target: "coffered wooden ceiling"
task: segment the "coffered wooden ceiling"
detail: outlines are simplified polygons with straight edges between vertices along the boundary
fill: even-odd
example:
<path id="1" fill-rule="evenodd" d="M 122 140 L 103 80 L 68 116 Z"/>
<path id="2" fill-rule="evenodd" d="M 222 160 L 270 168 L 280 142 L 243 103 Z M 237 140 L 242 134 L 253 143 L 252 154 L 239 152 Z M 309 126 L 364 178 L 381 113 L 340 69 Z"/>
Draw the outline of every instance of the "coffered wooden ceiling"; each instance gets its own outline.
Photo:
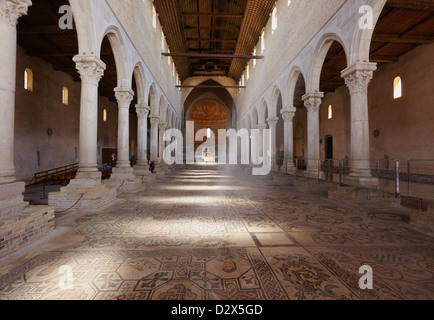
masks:
<path id="1" fill-rule="evenodd" d="M 174 53 L 188 53 L 242 55 L 251 55 L 264 26 L 268 22 L 275 0 L 154 0 L 170 49 Z M 371 48 L 371 60 L 381 65 L 398 61 L 400 56 L 420 45 L 434 42 L 434 0 L 388 0 L 374 32 Z M 59 16 L 58 11 L 60 6 L 69 4 L 67 0 L 36 0 L 29 9 L 29 15 L 20 18 L 18 26 L 18 44 L 24 48 L 30 56 L 37 56 L 50 63 L 55 70 L 63 71 L 71 75 L 77 81 L 81 81 L 71 58 L 78 53 L 78 47 L 76 30 L 61 30 L 58 26 Z M 175 57 L 174 61 L 182 79 L 195 75 L 212 73 L 226 75 L 238 82 L 249 59 L 207 59 L 187 57 Z M 330 49 L 325 61 L 321 78 L 321 91 L 331 92 L 344 83 L 339 74 L 346 66 L 345 55 L 341 46 L 336 41 Z M 117 77 L 114 59 L 109 41 L 105 40 L 103 44 L 101 58 L 108 66 L 104 76 L 100 83 L 100 94 L 113 100 Z M 295 96 L 305 94 L 301 88 Z"/>
<path id="2" fill-rule="evenodd" d="M 268 21 L 276 0 L 154 0 L 154 4 L 166 37 L 171 53 L 203 54 L 228 55 L 224 58 L 216 56 L 212 57 L 194 56 L 174 57 L 175 64 L 182 81 L 191 76 L 203 75 L 228 76 L 238 82 L 249 60 L 230 57 L 231 56 L 250 56 L 258 41 L 263 29 Z"/>

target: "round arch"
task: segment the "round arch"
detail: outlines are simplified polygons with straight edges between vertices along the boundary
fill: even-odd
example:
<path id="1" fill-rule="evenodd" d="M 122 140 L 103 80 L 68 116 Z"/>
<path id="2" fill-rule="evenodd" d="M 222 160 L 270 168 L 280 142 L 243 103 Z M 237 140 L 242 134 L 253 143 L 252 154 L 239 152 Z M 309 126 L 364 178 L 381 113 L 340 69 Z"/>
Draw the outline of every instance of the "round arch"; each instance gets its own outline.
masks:
<path id="1" fill-rule="evenodd" d="M 125 87 L 130 88 L 131 86 L 129 74 L 128 69 L 128 57 L 126 53 L 125 46 L 122 35 L 117 27 L 112 26 L 107 28 L 100 40 L 98 52 L 98 57 L 101 57 L 102 42 L 106 36 L 107 36 L 111 46 L 115 60 L 117 75 L 117 83 L 118 87 Z"/>
<path id="2" fill-rule="evenodd" d="M 288 101 L 287 99 L 288 106 L 293 107 L 294 105 L 295 92 L 298 80 L 301 75 L 304 79 L 306 79 L 302 70 L 302 69 L 297 66 L 293 66 L 291 70 L 288 80 L 287 91 L 288 89 L 288 95 L 287 93 Z"/>
<path id="3" fill-rule="evenodd" d="M 365 5 L 372 8 L 373 20 L 373 29 L 368 28 L 364 29 L 360 28 L 358 24 L 355 30 L 351 47 L 350 63 L 347 65 L 351 66 L 358 62 L 362 62 L 362 63 L 370 61 L 370 50 L 372 39 L 376 24 L 377 24 L 380 16 L 386 4 L 387 0 L 368 0 Z"/>
<path id="4" fill-rule="evenodd" d="M 78 2 L 69 0 L 73 16 L 77 34 L 79 51 L 78 54 L 85 55 L 94 54 L 97 50 L 96 32 L 94 22 L 88 2 L 82 3 L 80 1 L 80 6 Z"/>
<path id="5" fill-rule="evenodd" d="M 137 89 L 136 95 L 137 97 L 138 104 L 144 104 L 146 100 L 145 99 L 145 89 L 146 85 L 143 71 L 143 67 L 141 62 L 140 62 L 138 63 L 137 63 L 133 71 L 133 74 L 135 81 Z"/>
<path id="6" fill-rule="evenodd" d="M 344 41 L 336 34 L 332 33 L 328 33 L 323 35 L 317 46 L 313 59 L 313 63 L 311 66 L 309 74 L 311 76 L 307 78 L 306 86 L 306 92 L 310 93 L 319 92 L 320 90 L 320 79 L 323 66 L 326 57 L 330 48 L 334 41 L 338 41 L 344 50 L 347 62 L 347 67 L 349 64 L 349 59 L 348 50 L 345 46 Z"/>
<path id="7" fill-rule="evenodd" d="M 258 116 L 258 124 L 261 123 L 266 123 L 267 117 L 268 107 L 266 102 L 264 98 L 262 98 L 261 102 L 257 110 Z"/>
<path id="8" fill-rule="evenodd" d="M 151 110 L 151 116 L 157 116 L 159 115 L 158 110 L 157 96 L 156 94 L 155 85 L 156 84 L 152 83 L 149 88 L 148 93 L 148 103 Z"/>
<path id="9" fill-rule="evenodd" d="M 161 96 L 159 100 L 159 106 L 158 113 L 160 121 L 165 122 L 166 120 L 166 102 L 165 104 L 164 96 Z"/>

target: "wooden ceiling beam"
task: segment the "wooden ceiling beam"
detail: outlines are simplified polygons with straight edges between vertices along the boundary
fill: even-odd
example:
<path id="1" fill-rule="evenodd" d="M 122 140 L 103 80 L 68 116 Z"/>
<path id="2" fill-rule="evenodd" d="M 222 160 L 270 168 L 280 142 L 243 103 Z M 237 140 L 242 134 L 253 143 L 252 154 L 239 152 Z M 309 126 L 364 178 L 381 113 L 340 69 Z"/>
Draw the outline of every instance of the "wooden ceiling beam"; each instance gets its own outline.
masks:
<path id="1" fill-rule="evenodd" d="M 209 42 L 213 42 L 230 43 L 237 43 L 238 40 L 236 39 L 221 39 L 203 38 L 187 38 L 186 41 L 189 42 Z"/>
<path id="2" fill-rule="evenodd" d="M 238 32 L 241 30 L 237 27 L 233 26 L 199 26 L 197 27 L 185 27 L 184 30 L 187 31 L 193 31 L 208 30 L 212 31 L 217 30 L 228 30 Z"/>
<path id="3" fill-rule="evenodd" d="M 195 58 L 206 59 L 259 59 L 264 59 L 264 56 L 252 55 L 243 55 L 221 54 L 206 54 L 194 53 L 190 53 L 186 52 L 188 53 L 162 53 L 162 56 L 181 57 Z"/>
<path id="4" fill-rule="evenodd" d="M 58 34 L 62 34 L 73 35 L 77 34 L 75 29 L 65 29 L 67 30 L 60 29 L 58 25 L 54 25 L 56 26 L 42 26 L 22 27 L 18 27 L 17 30 L 19 36 L 34 35 L 41 35 Z"/>
<path id="5" fill-rule="evenodd" d="M 409 36 L 402 37 L 390 35 L 380 34 L 374 34 L 373 38 L 372 39 L 373 42 L 386 43 L 396 43 L 417 44 L 429 44 L 433 42 L 434 42 L 434 37 L 427 37 L 413 36 L 409 37 Z"/>
<path id="6" fill-rule="evenodd" d="M 376 55 L 372 55 L 370 56 L 370 60 L 371 62 L 388 63 L 394 63 L 399 61 L 399 57 L 393 56 Z"/>
<path id="7" fill-rule="evenodd" d="M 178 85 L 175 87 L 180 88 L 196 88 L 215 89 L 244 89 L 247 87 L 245 86 L 230 86 L 212 85 L 196 85 L 198 86 L 190 85 Z"/>
<path id="8" fill-rule="evenodd" d="M 211 17 L 216 18 L 214 17 L 225 18 L 239 18 L 241 19 L 245 16 L 242 14 L 231 13 L 217 12 L 183 12 L 182 15 L 185 16 L 191 16 L 195 17 L 200 16 Z"/>
<path id="9" fill-rule="evenodd" d="M 431 0 L 410 0 L 412 1 L 406 0 L 388 0 L 386 4 L 386 7 L 396 8 L 407 9 L 428 10 L 434 11 L 434 2 Z"/>

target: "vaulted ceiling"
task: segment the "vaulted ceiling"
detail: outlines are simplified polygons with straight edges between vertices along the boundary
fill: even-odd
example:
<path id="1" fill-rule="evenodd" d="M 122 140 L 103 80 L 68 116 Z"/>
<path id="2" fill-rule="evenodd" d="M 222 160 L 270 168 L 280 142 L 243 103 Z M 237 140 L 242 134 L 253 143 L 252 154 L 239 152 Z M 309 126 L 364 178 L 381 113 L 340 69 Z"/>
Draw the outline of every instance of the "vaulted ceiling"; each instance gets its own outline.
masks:
<path id="1" fill-rule="evenodd" d="M 171 54 L 179 54 L 173 57 L 178 73 L 182 81 L 191 76 L 209 75 L 226 76 L 233 78 L 237 82 L 241 77 L 249 60 L 233 56 L 250 56 L 259 39 L 263 29 L 268 21 L 276 0 L 154 0 L 154 4 L 164 31 Z"/>

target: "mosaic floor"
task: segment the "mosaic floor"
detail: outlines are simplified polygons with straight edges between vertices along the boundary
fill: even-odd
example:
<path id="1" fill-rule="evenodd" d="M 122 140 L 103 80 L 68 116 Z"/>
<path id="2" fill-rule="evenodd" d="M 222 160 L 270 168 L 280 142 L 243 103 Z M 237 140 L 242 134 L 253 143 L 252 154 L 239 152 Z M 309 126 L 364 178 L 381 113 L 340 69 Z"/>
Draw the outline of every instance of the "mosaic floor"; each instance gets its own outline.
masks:
<path id="1" fill-rule="evenodd" d="M 113 299 L 186 300 L 250 300 L 403 299 L 434 299 L 434 239 L 415 231 L 408 223 L 408 212 L 400 208 L 350 206 L 322 197 L 302 193 L 289 186 L 275 185 L 272 180 L 255 178 L 239 170 L 228 169 L 224 171 L 203 170 L 177 171 L 136 193 L 120 196 L 124 201 L 100 213 L 73 212 L 57 218 L 56 235 L 27 251 L 0 260 L 0 299 L 26 299 L 109 300 Z M 373 290 L 360 290 L 359 285 L 359 267 L 366 264 L 372 267 L 374 277 Z"/>

